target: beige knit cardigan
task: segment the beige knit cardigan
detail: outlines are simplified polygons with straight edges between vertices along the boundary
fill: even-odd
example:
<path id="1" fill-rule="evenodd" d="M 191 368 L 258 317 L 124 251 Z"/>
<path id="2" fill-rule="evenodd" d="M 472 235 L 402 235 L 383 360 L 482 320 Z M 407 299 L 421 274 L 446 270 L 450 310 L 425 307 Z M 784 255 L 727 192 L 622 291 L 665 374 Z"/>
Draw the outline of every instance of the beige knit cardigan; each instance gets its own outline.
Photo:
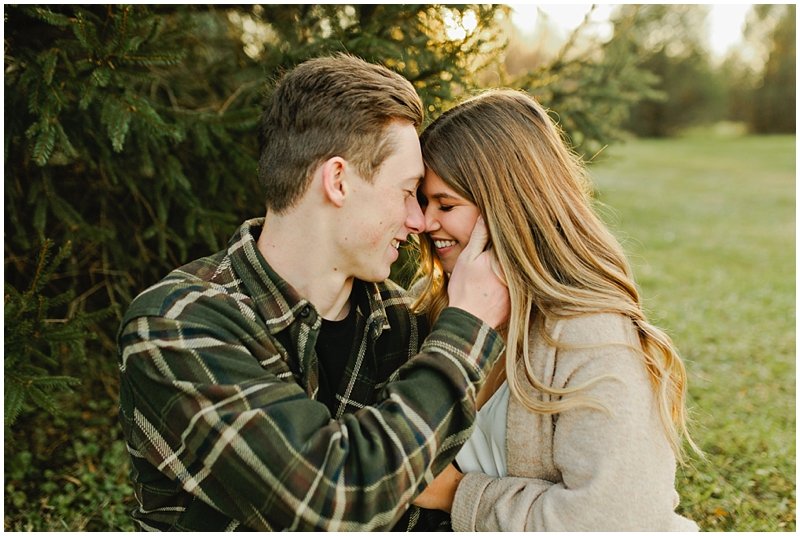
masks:
<path id="1" fill-rule="evenodd" d="M 467 473 L 457 488 L 452 511 L 452 524 L 455 531 L 697 531 L 695 522 L 674 513 L 679 497 L 674 487 L 676 462 L 661 425 L 653 391 L 641 356 L 624 344 L 640 347 L 632 322 L 625 316 L 614 314 L 595 314 L 553 322 L 547 328 L 552 337 L 573 349 L 557 349 L 545 343 L 540 336 L 532 336 L 529 357 L 538 378 L 547 385 L 561 388 L 581 385 L 594 378 L 609 374 L 615 378 L 602 380 L 583 392 L 603 403 L 610 413 L 584 407 L 552 415 L 533 414 L 511 396 L 507 415 L 506 444 L 508 476 L 498 478 L 479 473 Z M 532 389 L 531 393 L 541 399 L 550 398 Z"/>

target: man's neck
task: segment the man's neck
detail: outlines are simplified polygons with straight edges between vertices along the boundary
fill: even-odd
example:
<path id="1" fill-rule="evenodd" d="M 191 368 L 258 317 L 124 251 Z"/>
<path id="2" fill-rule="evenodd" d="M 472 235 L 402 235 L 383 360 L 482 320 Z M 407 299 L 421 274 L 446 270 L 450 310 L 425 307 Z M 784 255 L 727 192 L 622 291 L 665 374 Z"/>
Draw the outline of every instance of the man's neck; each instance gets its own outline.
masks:
<path id="1" fill-rule="evenodd" d="M 295 221 L 299 218 L 293 215 L 283 216 L 267 214 L 264 226 L 257 242 L 258 249 L 272 268 L 302 296 L 310 301 L 317 309 L 323 318 L 329 320 L 339 320 L 346 317 L 349 310 L 349 299 L 353 285 L 353 278 L 349 277 L 337 270 L 325 233 L 309 233 L 307 221 Z"/>

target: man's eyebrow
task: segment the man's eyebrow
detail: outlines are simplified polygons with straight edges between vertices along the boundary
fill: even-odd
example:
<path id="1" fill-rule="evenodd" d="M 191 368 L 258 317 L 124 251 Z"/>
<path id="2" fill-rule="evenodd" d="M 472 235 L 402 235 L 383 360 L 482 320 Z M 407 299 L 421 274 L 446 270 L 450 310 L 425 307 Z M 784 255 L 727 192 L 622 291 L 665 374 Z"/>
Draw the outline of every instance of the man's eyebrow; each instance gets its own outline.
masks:
<path id="1" fill-rule="evenodd" d="M 409 182 L 413 181 L 416 188 L 417 187 L 418 188 L 422 182 L 424 178 L 423 174 L 418 176 L 416 177 L 412 177 L 408 179 Z"/>

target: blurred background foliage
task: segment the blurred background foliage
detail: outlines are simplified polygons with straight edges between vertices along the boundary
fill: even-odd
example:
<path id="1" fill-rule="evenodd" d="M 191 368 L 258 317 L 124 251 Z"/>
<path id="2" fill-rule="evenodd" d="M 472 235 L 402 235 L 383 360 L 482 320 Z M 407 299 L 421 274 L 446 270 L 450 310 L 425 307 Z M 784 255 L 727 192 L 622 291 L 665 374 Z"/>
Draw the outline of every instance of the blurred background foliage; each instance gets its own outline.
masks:
<path id="1" fill-rule="evenodd" d="M 577 151 L 590 161 L 607 145 L 630 136 L 667 137 L 697 125 L 733 120 L 753 133 L 795 132 L 795 5 L 757 5 L 749 16 L 746 36 L 763 55 L 759 65 L 733 56 L 715 65 L 702 42 L 707 5 L 620 5 L 612 17 L 613 35 L 604 41 L 587 37 L 584 24 L 552 55 L 522 40 L 505 5 L 5 5 L 5 180 L 4 333 L 5 529 L 10 530 L 129 530 L 132 493 L 127 481 L 127 456 L 116 421 L 117 371 L 114 337 L 121 314 L 134 295 L 186 261 L 221 249 L 240 221 L 264 213 L 256 175 L 257 129 L 261 106 L 278 75 L 305 59 L 343 50 L 394 69 L 412 81 L 425 103 L 429 121 L 467 95 L 486 87 L 509 86 L 527 90 L 551 110 Z"/>

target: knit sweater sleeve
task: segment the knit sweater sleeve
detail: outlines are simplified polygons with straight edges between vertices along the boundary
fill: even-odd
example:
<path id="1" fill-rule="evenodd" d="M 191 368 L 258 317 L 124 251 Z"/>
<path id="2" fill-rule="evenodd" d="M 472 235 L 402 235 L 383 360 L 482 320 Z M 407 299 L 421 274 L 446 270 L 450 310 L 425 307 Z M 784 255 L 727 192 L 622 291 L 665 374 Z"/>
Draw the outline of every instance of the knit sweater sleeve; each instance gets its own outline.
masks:
<path id="1" fill-rule="evenodd" d="M 558 476 L 547 480 L 514 476 L 497 478 L 478 473 L 467 473 L 457 489 L 452 512 L 453 528 L 458 531 L 694 531 L 697 525 L 673 512 L 679 498 L 674 488 L 675 460 L 660 422 L 654 395 L 642 357 L 634 348 L 638 346 L 628 320 L 618 315 L 593 315 L 589 317 L 565 321 L 559 337 L 561 343 L 584 346 L 581 350 L 564 348 L 551 352 L 552 365 L 550 383 L 556 387 L 574 387 L 598 380 L 581 393 L 600 402 L 608 411 L 584 407 L 564 411 L 553 418 L 552 443 L 531 446 L 534 456 L 550 456 Z M 520 433 L 511 427 L 507 434 Z"/>

